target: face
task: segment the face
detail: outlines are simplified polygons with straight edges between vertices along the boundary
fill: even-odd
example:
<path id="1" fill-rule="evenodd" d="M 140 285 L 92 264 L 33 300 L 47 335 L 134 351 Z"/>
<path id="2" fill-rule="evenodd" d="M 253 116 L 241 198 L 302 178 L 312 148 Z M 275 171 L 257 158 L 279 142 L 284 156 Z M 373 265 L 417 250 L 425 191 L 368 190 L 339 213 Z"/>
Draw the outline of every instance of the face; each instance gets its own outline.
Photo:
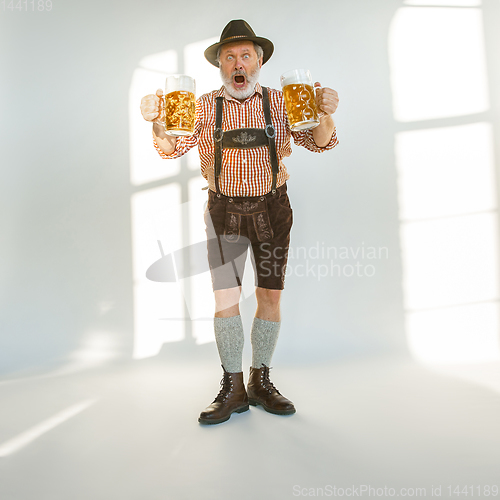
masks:
<path id="1" fill-rule="evenodd" d="M 220 70 L 221 78 L 228 93 L 233 97 L 237 99 L 245 99 L 250 96 L 253 92 L 259 76 L 262 63 L 262 57 L 258 59 L 253 43 L 247 41 L 225 44 L 221 47 L 220 56 Z"/>

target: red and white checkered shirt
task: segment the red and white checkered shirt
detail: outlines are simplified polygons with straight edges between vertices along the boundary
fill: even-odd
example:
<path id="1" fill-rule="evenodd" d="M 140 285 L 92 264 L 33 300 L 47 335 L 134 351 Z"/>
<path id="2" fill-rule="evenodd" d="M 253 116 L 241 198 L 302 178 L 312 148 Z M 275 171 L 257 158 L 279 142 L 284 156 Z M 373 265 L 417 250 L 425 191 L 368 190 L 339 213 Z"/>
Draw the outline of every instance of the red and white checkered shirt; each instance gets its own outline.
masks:
<path id="1" fill-rule="evenodd" d="M 208 183 L 210 189 L 216 191 L 214 175 L 214 141 L 216 97 L 224 96 L 223 117 L 222 130 L 245 128 L 265 128 L 265 120 L 262 103 L 262 87 L 257 82 L 254 94 L 242 103 L 227 94 L 224 87 L 199 97 L 196 102 L 196 111 L 195 130 L 192 136 L 178 137 L 175 149 L 171 154 L 164 154 L 154 140 L 154 145 L 161 157 L 167 159 L 180 157 L 198 144 L 201 165 L 201 173 Z M 221 174 L 219 178 L 219 185 L 221 193 L 228 196 L 260 196 L 270 192 L 272 185 L 272 172 L 268 147 L 248 149 L 223 149 Z M 314 152 L 322 152 L 334 148 L 338 143 L 335 131 L 328 145 L 324 147 L 318 147 L 314 141 L 311 130 L 292 132 L 290 129 L 282 92 L 269 88 L 269 98 L 273 125 L 276 131 L 276 147 L 279 164 L 279 170 L 277 178 L 277 188 L 290 178 L 282 159 L 291 155 L 290 136 L 294 137 L 294 143 Z"/>

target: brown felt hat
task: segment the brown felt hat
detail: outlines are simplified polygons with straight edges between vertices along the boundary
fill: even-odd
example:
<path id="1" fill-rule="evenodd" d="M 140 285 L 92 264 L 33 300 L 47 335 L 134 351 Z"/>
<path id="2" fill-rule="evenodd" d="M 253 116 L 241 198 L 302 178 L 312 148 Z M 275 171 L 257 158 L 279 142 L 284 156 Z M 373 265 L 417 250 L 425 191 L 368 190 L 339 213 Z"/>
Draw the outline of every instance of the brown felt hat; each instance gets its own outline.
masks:
<path id="1" fill-rule="evenodd" d="M 261 37 L 257 37 L 248 23 L 243 20 L 231 20 L 226 26 L 222 32 L 219 42 L 207 48 L 204 53 L 206 59 L 214 66 L 219 67 L 216 58 L 219 47 L 226 43 L 229 43 L 239 41 L 250 41 L 255 42 L 263 48 L 263 64 L 267 62 L 271 56 L 274 50 L 274 45 L 270 40 Z"/>

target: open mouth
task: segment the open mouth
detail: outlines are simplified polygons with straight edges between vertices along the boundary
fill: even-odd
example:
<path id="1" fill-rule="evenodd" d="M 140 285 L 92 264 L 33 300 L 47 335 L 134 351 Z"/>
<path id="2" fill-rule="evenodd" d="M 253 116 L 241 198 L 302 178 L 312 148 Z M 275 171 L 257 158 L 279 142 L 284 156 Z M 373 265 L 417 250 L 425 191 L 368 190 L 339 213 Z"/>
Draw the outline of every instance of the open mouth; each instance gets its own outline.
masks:
<path id="1" fill-rule="evenodd" d="M 240 74 L 241 75 L 235 75 L 233 79 L 233 84 L 235 88 L 241 89 L 241 88 L 245 87 L 246 83 L 246 79 L 245 76 Z"/>

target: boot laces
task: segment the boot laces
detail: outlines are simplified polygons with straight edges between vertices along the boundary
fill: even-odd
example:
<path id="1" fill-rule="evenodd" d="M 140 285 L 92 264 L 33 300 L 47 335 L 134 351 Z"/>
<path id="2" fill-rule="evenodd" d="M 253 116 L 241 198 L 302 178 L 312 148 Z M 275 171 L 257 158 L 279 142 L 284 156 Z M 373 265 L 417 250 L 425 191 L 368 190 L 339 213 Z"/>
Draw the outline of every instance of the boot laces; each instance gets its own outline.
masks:
<path id="1" fill-rule="evenodd" d="M 270 380 L 269 377 L 269 372 L 272 367 L 269 367 L 262 363 L 263 368 L 264 367 L 262 379 L 262 383 L 265 388 L 271 393 L 273 391 L 277 391 L 275 392 L 281 395 L 279 391 Z"/>
<path id="2" fill-rule="evenodd" d="M 221 387 L 219 392 L 212 403 L 219 402 L 224 402 L 227 397 L 231 391 L 231 390 L 233 386 L 231 378 L 228 375 L 224 374 L 220 382 L 220 387 Z"/>

